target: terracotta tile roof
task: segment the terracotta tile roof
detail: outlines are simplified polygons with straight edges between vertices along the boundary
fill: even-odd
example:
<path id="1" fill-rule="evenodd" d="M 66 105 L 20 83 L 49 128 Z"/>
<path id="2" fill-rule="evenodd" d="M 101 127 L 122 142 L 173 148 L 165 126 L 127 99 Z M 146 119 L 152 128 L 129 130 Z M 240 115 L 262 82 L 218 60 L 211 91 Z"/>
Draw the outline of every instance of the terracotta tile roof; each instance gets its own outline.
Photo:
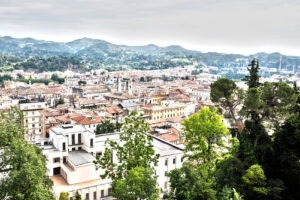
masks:
<path id="1" fill-rule="evenodd" d="M 168 128 L 168 129 L 171 134 L 175 134 L 175 135 L 179 136 L 179 132 L 176 128 L 172 127 L 170 128 Z"/>
<path id="2" fill-rule="evenodd" d="M 72 119 L 76 124 L 81 125 L 86 125 L 100 123 L 102 120 L 102 118 L 94 115 L 88 116 L 87 116 L 80 114 L 74 113 L 70 113 L 65 115 L 56 117 L 57 120 L 70 123 Z"/>
<path id="3" fill-rule="evenodd" d="M 112 114 L 123 113 L 123 110 L 117 107 L 107 107 L 106 110 L 109 114 Z"/>
<path id="4" fill-rule="evenodd" d="M 179 136 L 175 134 L 164 134 L 160 136 L 161 138 L 169 142 L 171 142 L 179 140 Z"/>
<path id="5" fill-rule="evenodd" d="M 71 122 L 67 115 L 61 115 L 63 116 L 59 116 L 55 117 L 56 120 L 64 122 L 64 123 Z"/>

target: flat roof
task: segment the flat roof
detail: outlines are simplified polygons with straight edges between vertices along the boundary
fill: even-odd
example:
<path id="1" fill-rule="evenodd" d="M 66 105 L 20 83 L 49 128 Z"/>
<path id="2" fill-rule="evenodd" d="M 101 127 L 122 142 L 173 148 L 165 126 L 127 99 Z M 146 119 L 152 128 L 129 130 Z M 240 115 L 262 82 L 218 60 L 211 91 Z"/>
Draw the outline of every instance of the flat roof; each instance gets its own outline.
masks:
<path id="1" fill-rule="evenodd" d="M 79 151 L 70 151 L 68 155 L 68 160 L 73 164 L 76 166 L 85 165 L 83 164 L 93 163 L 93 162 L 95 159 L 95 157 L 89 153 L 86 153 L 88 152 L 81 150 L 77 150 Z"/>

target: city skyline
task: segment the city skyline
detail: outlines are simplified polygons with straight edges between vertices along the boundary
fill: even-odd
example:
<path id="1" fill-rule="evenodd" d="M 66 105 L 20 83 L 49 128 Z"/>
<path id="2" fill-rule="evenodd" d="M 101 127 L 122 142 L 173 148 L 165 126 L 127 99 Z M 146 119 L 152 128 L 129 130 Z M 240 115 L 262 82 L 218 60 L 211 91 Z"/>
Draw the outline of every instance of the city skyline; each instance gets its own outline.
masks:
<path id="1" fill-rule="evenodd" d="M 297 12 L 300 8 L 300 4 L 293 0 L 284 1 L 280 0 L 271 1 L 267 0 L 250 2 L 231 0 L 220 2 L 204 0 L 197 1 L 193 0 L 182 1 L 178 0 L 174 1 L 166 0 L 149 2 L 142 2 L 134 0 L 124 1 L 89 1 L 75 0 L 70 4 L 67 0 L 61 1 L 48 1 L 38 2 L 34 0 L 16 1 L 0 0 L 1 5 L 0 14 L 1 27 L 0 36 L 25 37 L 60 42 L 66 42 L 85 37 L 105 40 L 111 43 L 129 45 L 142 45 L 153 44 L 161 46 L 174 45 L 179 45 L 185 48 L 204 52 L 213 51 L 225 53 L 235 53 L 247 55 L 263 51 L 267 53 L 278 52 L 288 55 L 300 56 L 299 46 L 300 42 L 300 17 Z"/>

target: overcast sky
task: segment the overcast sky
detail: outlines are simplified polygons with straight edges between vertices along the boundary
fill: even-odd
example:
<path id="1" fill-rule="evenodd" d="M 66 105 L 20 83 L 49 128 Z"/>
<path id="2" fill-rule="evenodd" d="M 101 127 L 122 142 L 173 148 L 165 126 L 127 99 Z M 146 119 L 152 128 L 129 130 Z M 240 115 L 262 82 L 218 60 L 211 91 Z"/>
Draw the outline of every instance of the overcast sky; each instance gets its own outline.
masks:
<path id="1" fill-rule="evenodd" d="M 113 43 L 132 45 L 143 45 L 151 43 L 162 46 L 177 44 L 189 49 L 199 50 L 205 52 L 209 51 L 228 52 L 247 54 L 264 51 L 269 52 L 280 52 L 286 54 L 300 56 L 300 0 L 294 0 L 38 0 L 0 0 L 0 36 L 9 35 L 15 37 L 31 37 L 40 39 L 65 42 L 84 37 L 103 39 Z"/>

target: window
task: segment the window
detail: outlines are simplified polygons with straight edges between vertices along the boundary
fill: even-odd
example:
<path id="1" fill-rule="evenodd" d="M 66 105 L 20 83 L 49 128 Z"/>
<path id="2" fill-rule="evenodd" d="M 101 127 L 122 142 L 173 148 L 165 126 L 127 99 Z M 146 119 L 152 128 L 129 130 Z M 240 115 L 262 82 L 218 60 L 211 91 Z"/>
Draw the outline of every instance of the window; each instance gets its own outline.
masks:
<path id="1" fill-rule="evenodd" d="M 164 182 L 164 189 L 167 189 L 168 187 L 168 182 Z"/>
<path id="2" fill-rule="evenodd" d="M 101 197 L 104 197 L 104 190 L 101 190 Z"/>
<path id="3" fill-rule="evenodd" d="M 32 121 L 35 121 L 35 118 L 32 118 Z"/>
<path id="4" fill-rule="evenodd" d="M 86 198 L 84 199 L 89 200 L 89 193 L 86 193 Z"/>
<path id="5" fill-rule="evenodd" d="M 66 146 L 65 142 L 63 142 L 62 147 L 63 151 L 66 151 Z"/>
<path id="6" fill-rule="evenodd" d="M 63 163 L 66 163 L 67 161 L 66 157 L 64 155 L 63 159 Z"/>
<path id="7" fill-rule="evenodd" d="M 96 190 L 93 194 L 94 200 L 97 200 L 97 193 Z"/>
<path id="8" fill-rule="evenodd" d="M 75 151 L 76 149 L 77 148 L 72 148 L 72 151 Z"/>
<path id="9" fill-rule="evenodd" d="M 55 159 L 54 157 L 53 162 L 56 163 L 60 162 L 60 158 L 58 157 L 56 158 Z"/>
<path id="10" fill-rule="evenodd" d="M 93 147 L 93 139 L 90 139 L 90 147 Z"/>
<path id="11" fill-rule="evenodd" d="M 72 140 L 71 144 L 74 145 L 75 143 L 75 134 L 72 134 L 71 138 L 72 136 Z"/>
<path id="12" fill-rule="evenodd" d="M 111 196 L 112 190 L 112 188 L 109 188 L 108 191 L 108 196 Z"/>
<path id="13" fill-rule="evenodd" d="M 168 159 L 165 159 L 165 166 L 168 166 Z"/>
<path id="14" fill-rule="evenodd" d="M 173 158 L 173 164 L 176 164 L 176 158 L 177 157 Z"/>
<path id="15" fill-rule="evenodd" d="M 79 132 L 78 137 L 78 144 L 81 144 L 81 134 Z"/>

